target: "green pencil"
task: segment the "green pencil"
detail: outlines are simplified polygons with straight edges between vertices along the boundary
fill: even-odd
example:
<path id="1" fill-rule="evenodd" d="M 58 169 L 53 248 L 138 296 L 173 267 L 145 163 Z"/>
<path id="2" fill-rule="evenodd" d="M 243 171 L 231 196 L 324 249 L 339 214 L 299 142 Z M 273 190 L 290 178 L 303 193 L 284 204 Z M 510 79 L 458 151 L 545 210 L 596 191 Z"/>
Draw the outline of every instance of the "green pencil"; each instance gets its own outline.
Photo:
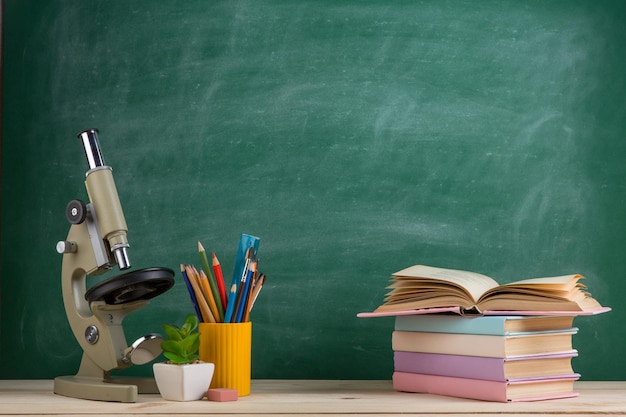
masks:
<path id="1" fill-rule="evenodd" d="M 218 287 L 217 288 L 217 283 L 210 267 L 206 253 L 204 248 L 200 241 L 198 241 L 198 250 L 201 258 L 202 264 L 209 281 L 210 287 L 218 309 L 219 317 L 222 323 L 224 320 L 224 308 L 222 305 Z"/>

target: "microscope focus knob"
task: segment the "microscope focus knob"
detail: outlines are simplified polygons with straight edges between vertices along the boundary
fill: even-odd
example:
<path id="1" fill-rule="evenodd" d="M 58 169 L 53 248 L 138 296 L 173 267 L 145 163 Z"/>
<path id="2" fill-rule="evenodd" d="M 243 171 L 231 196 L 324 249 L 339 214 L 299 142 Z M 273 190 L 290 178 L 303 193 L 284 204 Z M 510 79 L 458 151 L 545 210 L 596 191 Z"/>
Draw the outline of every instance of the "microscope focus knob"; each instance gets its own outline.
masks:
<path id="1" fill-rule="evenodd" d="M 70 253 L 76 253 L 77 251 L 77 246 L 76 242 L 68 241 L 59 241 L 56 246 L 56 249 L 59 254 Z"/>
<path id="2" fill-rule="evenodd" d="M 77 199 L 69 202 L 66 207 L 66 217 L 68 221 L 72 224 L 79 224 L 85 221 L 87 214 L 87 205 L 82 201 Z"/>

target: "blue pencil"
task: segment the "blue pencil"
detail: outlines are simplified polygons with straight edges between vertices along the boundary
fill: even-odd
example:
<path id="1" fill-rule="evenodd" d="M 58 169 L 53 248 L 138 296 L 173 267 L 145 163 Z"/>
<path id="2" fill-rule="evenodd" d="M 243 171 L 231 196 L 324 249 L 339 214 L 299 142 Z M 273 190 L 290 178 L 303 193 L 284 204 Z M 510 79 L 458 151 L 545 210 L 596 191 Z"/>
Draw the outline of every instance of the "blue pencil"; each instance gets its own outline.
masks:
<path id="1" fill-rule="evenodd" d="M 180 267 L 181 271 L 181 275 L 182 275 L 189 293 L 192 303 L 199 321 L 202 322 L 203 320 L 200 310 L 198 306 L 197 300 L 195 296 L 195 293 L 187 275 L 183 264 L 181 264 Z"/>
<path id="2" fill-rule="evenodd" d="M 237 284 L 233 283 L 233 285 L 231 288 L 231 297 L 229 298 L 228 309 L 225 315 L 225 322 L 236 323 L 237 321 L 237 315 L 239 308 L 242 292 L 248 274 L 248 270 L 251 260 L 250 258 L 247 258 L 242 272 Z M 227 315 L 229 318 L 227 322 L 226 319 Z M 248 254 L 245 256 L 249 256 Z"/>
<path id="3" fill-rule="evenodd" d="M 252 261 L 247 273 L 246 277 L 245 282 L 242 282 L 243 287 L 241 290 L 241 296 L 238 308 L 236 319 L 236 323 L 241 323 L 247 303 L 247 299 L 249 295 L 249 290 L 251 286 L 251 281 L 253 280 L 256 269 L 256 261 Z"/>
<path id="4" fill-rule="evenodd" d="M 230 294 L 228 298 L 226 310 L 224 316 L 224 323 L 229 323 L 233 322 L 233 314 L 237 315 L 235 309 L 236 305 L 236 297 L 234 296 L 237 292 L 244 268 L 245 268 L 246 260 L 250 249 L 254 255 L 258 250 L 259 243 L 260 239 L 257 237 L 245 234 L 241 234 L 236 256 L 236 260 L 232 278 L 232 281 L 230 289 Z"/>

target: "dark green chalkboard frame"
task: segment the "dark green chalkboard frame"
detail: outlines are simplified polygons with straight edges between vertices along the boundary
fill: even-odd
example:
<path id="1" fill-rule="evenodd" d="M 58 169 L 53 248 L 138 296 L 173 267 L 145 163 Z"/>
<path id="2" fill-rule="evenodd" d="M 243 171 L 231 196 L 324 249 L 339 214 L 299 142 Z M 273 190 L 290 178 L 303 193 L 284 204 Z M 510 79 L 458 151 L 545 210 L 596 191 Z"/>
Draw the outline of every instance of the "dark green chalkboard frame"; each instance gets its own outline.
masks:
<path id="1" fill-rule="evenodd" d="M 64 317 L 60 283 L 61 258 L 53 248 L 68 232 L 63 209 L 71 198 L 86 198 L 83 182 L 86 167 L 76 133 L 84 128 L 99 127 L 104 160 L 112 167 L 129 228 L 130 254 L 134 267 L 164 266 L 177 270 L 180 263 L 201 264 L 196 252 L 197 241 L 218 254 L 226 271 L 232 270 L 239 235 L 243 232 L 260 236 L 260 267 L 269 278 L 253 313 L 253 378 L 390 378 L 392 319 L 356 319 L 356 314 L 381 304 L 390 273 L 416 263 L 486 272 L 501 282 L 548 274 L 583 273 L 594 296 L 614 310 L 602 316 L 578 319 L 576 370 L 586 379 L 625 379 L 623 311 L 626 179 L 626 82 L 626 9 L 620 1 L 327 1 L 47 2 L 4 0 L 3 148 L 2 154 L 2 237 L 0 329 L 0 378 L 49 378 L 75 372 L 81 355 Z M 131 341 L 167 321 L 178 322 L 191 310 L 180 275 L 174 288 L 126 320 L 126 334 Z"/>

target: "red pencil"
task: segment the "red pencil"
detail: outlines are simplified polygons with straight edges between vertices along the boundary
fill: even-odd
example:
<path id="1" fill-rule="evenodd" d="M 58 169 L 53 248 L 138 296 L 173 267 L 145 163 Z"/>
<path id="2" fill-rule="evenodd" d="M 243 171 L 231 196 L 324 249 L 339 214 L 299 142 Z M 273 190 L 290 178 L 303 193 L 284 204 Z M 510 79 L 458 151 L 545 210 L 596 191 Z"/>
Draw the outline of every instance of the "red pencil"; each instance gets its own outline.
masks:
<path id="1" fill-rule="evenodd" d="M 227 306 L 227 299 L 224 280 L 222 271 L 220 263 L 215 253 L 212 253 L 212 266 L 216 279 L 221 301 L 223 306 Z"/>

